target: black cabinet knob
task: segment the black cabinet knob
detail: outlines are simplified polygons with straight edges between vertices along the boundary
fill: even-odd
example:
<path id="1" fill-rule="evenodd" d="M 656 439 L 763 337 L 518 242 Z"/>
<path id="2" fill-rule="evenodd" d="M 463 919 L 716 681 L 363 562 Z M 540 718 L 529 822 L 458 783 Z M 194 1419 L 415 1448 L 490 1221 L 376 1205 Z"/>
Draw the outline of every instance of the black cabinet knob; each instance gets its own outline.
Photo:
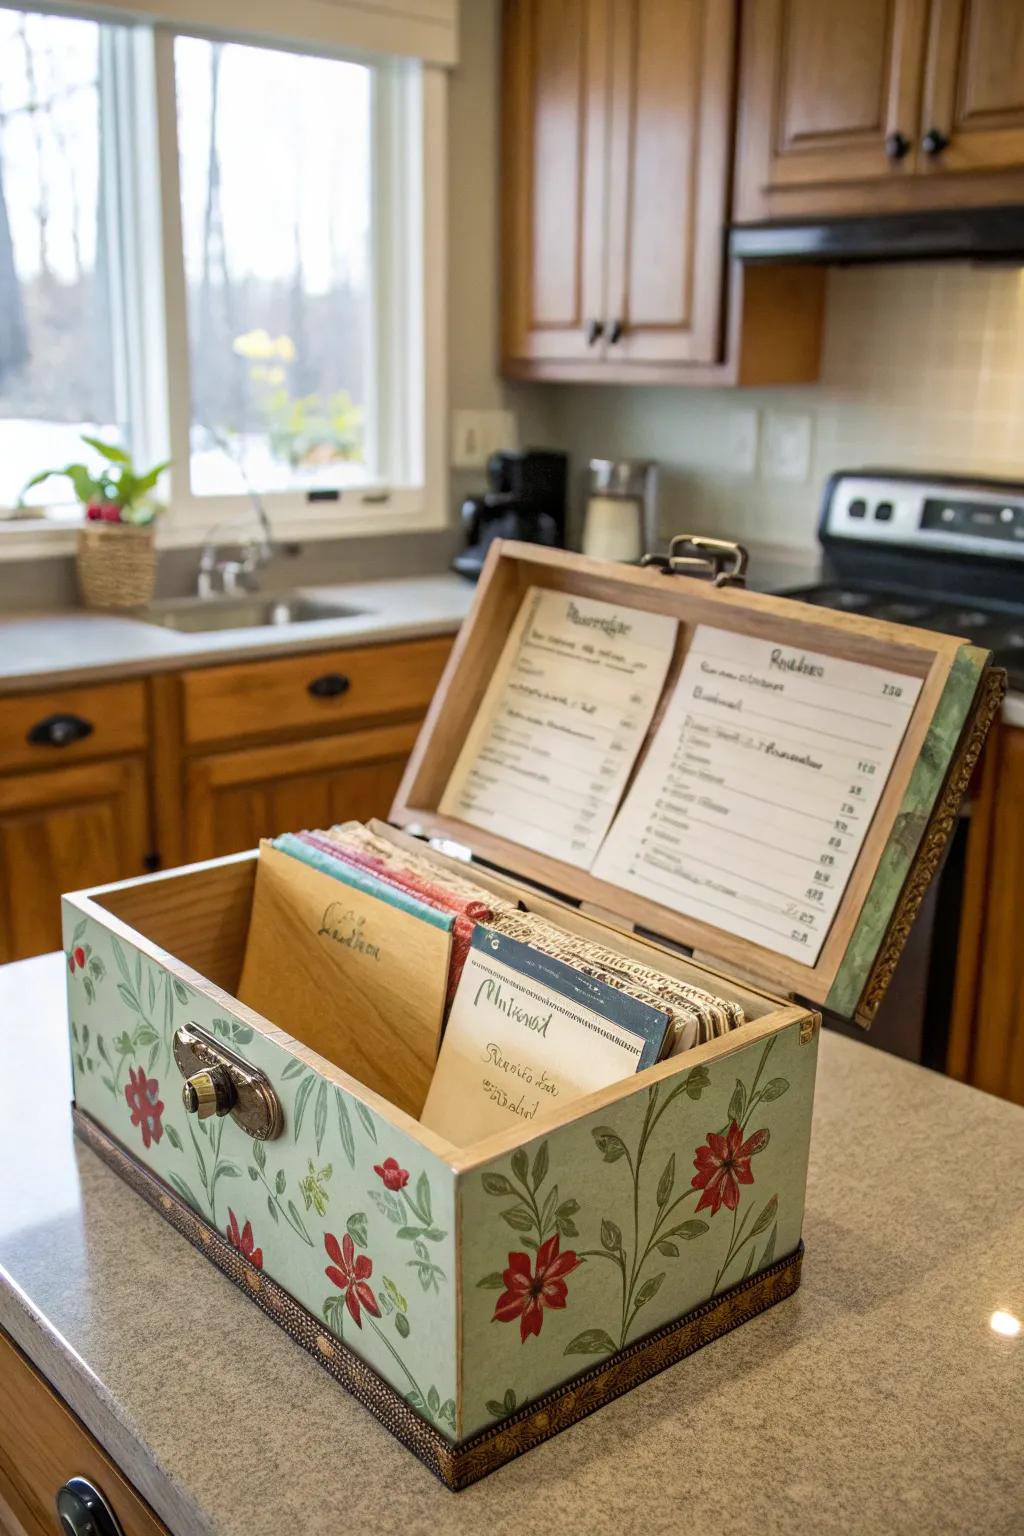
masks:
<path id="1" fill-rule="evenodd" d="M 888 135 L 885 141 L 885 151 L 888 158 L 891 162 L 898 162 L 906 156 L 911 147 L 909 139 L 899 131 L 894 131 Z"/>
<path id="2" fill-rule="evenodd" d="M 56 1506 L 61 1529 L 68 1536 L 124 1536 L 123 1529 L 101 1492 L 86 1477 L 71 1477 L 56 1493 Z"/>
<path id="3" fill-rule="evenodd" d="M 586 329 L 586 337 L 588 346 L 593 346 L 599 340 L 603 333 L 604 329 L 603 323 L 599 320 L 595 319 L 591 319 L 587 324 Z"/>
<path id="4" fill-rule="evenodd" d="M 319 698 L 333 698 L 338 697 L 346 693 L 350 686 L 350 679 L 345 675 L 334 673 L 329 673 L 316 678 L 308 684 L 308 692 L 313 696 Z"/>
<path id="5" fill-rule="evenodd" d="M 623 334 L 624 330 L 623 321 L 616 319 L 611 322 L 608 334 L 608 342 L 613 345 L 619 341 Z"/>
<path id="6" fill-rule="evenodd" d="M 54 714 L 40 721 L 31 728 L 27 734 L 27 741 L 34 745 L 42 745 L 56 747 L 65 747 L 85 738 L 92 734 L 94 728 L 92 723 L 73 714 Z"/>
<path id="7" fill-rule="evenodd" d="M 928 156 L 935 156 L 939 154 L 948 146 L 950 141 L 947 136 L 937 129 L 932 128 L 923 136 L 921 147 Z"/>

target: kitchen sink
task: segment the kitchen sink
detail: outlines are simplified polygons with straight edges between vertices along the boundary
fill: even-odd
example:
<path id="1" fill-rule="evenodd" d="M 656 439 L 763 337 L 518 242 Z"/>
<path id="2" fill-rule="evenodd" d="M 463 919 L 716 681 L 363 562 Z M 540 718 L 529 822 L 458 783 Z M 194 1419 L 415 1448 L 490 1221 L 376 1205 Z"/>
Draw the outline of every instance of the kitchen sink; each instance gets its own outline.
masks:
<path id="1" fill-rule="evenodd" d="M 193 598 L 158 602 L 136 611 L 133 616 L 144 622 L 181 632 L 192 633 L 281 626 L 361 616 L 366 610 L 286 592 L 281 594 L 247 594 L 243 596 L 220 598 Z"/>

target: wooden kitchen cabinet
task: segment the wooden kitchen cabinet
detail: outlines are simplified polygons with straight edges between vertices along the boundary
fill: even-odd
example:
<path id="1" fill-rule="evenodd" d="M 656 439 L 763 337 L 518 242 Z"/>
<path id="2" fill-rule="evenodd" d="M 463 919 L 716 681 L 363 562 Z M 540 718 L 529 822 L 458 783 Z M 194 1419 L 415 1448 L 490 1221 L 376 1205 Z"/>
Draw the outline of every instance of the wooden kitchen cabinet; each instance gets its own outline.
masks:
<path id="1" fill-rule="evenodd" d="M 779 297 L 775 288 L 727 264 L 724 238 L 733 140 L 736 0 L 527 0 L 506 0 L 504 16 L 502 301 L 503 370 L 512 377 L 603 382 L 747 383 L 798 382 L 817 376 L 821 286 L 813 274 L 788 292 L 788 328 L 770 324 Z"/>
<path id="2" fill-rule="evenodd" d="M 1015 0 L 831 0 L 743 0 L 733 219 L 739 223 L 1015 203 L 1024 199 L 1024 8 Z"/>
<path id="3" fill-rule="evenodd" d="M 72 1477 L 84 1477 L 101 1493 L 126 1536 L 167 1536 L 166 1528 L 123 1476 L 118 1467 L 4 1333 L 0 1331 L 0 1531 L 6 1536 L 50 1536 L 60 1529 L 55 1502 L 57 1491 Z"/>
<path id="4" fill-rule="evenodd" d="M 961 930 L 947 1070 L 952 1076 L 992 1093 L 1024 1105 L 1024 949 L 1021 939 L 1024 893 L 1024 729 L 999 726 L 987 744 L 977 796 L 973 806 L 965 879 L 964 914 Z"/>
<path id="5" fill-rule="evenodd" d="M 145 873 L 150 841 L 145 758 L 137 755 L 108 761 L 86 762 L 47 771 L 0 775 L 0 961 L 5 962 L 61 947 L 60 893 Z"/>

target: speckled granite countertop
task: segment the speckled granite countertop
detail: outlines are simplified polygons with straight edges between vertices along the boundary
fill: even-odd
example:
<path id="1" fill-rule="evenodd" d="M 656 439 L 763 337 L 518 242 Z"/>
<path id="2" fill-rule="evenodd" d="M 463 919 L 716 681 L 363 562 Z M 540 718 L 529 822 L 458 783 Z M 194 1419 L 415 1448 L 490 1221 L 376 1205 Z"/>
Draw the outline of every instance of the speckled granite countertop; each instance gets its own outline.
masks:
<path id="1" fill-rule="evenodd" d="M 998 1337 L 989 1324 L 996 1308 L 1024 1316 L 1024 1205 L 1021 1187 L 1024 1111 L 833 1034 L 823 1038 L 809 1180 L 804 1281 L 798 1294 L 456 1497 L 450 1493 L 91 1153 L 71 1141 L 61 956 L 0 968 L 0 1323 L 63 1394 L 177 1536 L 336 1536 L 340 1532 L 436 1536 L 521 1531 L 598 1536 L 671 1533 L 961 1536 L 1019 1536 L 1024 1524 L 1024 1338 Z"/>
<path id="2" fill-rule="evenodd" d="M 82 610 L 16 615 L 0 619 L 0 693 L 46 688 L 88 680 L 101 681 L 209 663 L 264 658 L 315 650 L 455 632 L 467 612 L 476 588 L 453 573 L 438 575 L 299 589 L 304 594 L 359 610 L 354 616 L 288 625 L 198 633 L 181 633 L 127 616 Z"/>

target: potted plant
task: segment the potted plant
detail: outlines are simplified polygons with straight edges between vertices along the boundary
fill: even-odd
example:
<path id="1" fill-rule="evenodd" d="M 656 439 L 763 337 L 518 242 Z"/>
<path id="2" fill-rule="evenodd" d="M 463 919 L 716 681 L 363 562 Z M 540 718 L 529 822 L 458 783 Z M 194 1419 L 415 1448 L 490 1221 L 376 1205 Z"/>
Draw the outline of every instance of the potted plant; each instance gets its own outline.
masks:
<path id="1" fill-rule="evenodd" d="M 77 569 L 81 601 L 88 607 L 133 607 L 152 599 L 156 568 L 153 522 L 162 509 L 152 495 L 158 480 L 170 461 L 165 461 L 142 473 L 137 472 L 130 454 L 122 448 L 83 434 L 82 441 L 106 461 L 102 469 L 93 474 L 84 463 L 71 463 L 61 468 L 42 471 L 29 480 L 21 493 L 55 475 L 68 478 L 84 511 L 85 521 L 78 534 Z"/>

